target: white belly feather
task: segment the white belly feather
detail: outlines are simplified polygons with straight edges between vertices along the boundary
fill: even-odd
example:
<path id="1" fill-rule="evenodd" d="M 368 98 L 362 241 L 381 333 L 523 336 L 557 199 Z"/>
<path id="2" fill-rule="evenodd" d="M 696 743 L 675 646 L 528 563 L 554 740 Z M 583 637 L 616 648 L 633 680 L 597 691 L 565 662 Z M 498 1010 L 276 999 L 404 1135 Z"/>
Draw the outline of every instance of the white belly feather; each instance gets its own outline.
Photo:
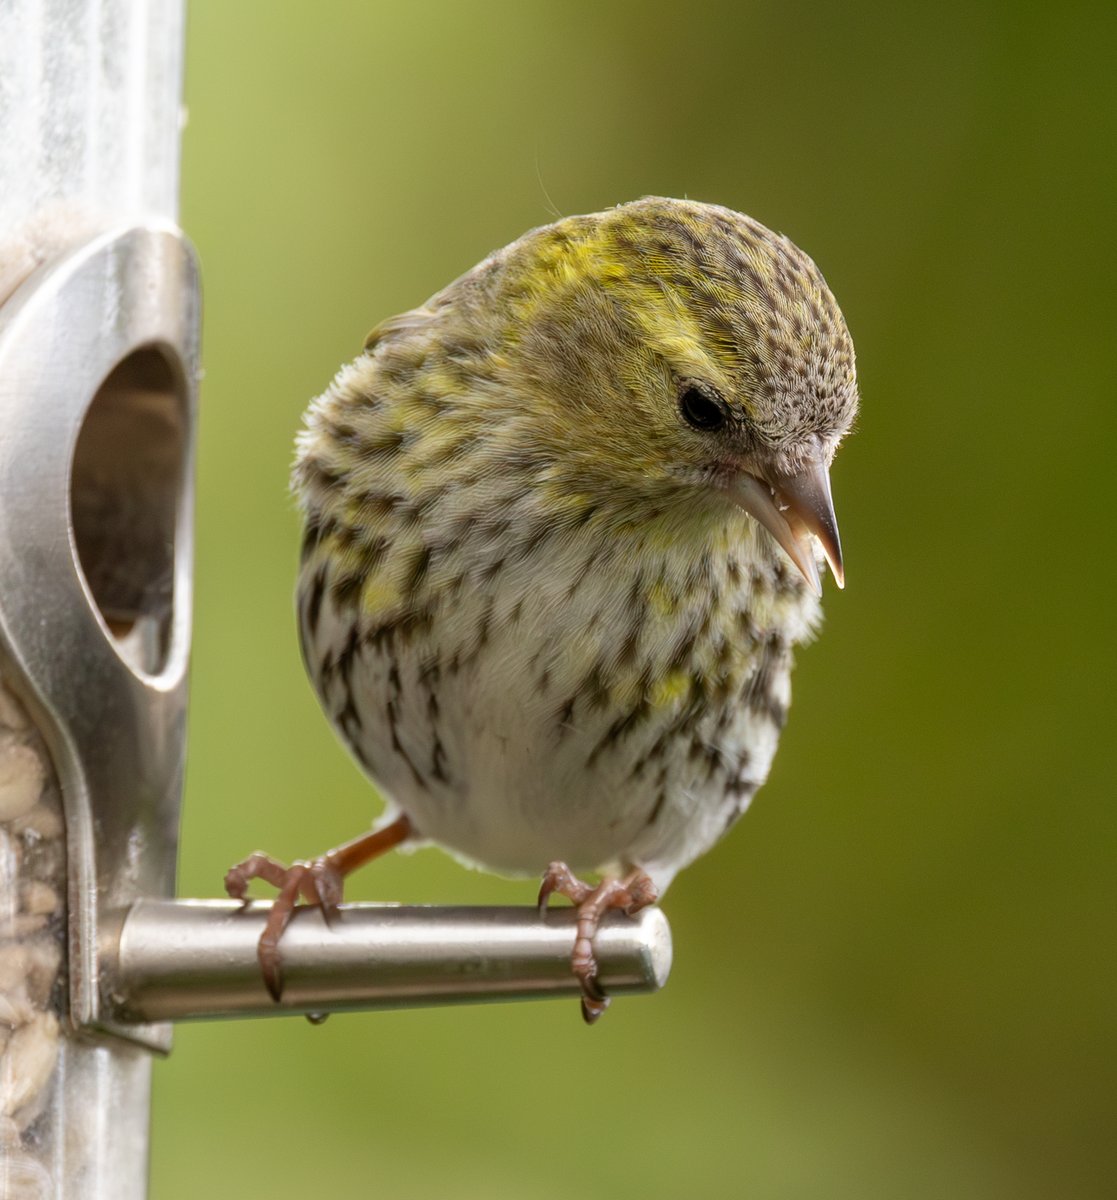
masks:
<path id="1" fill-rule="evenodd" d="M 555 539 L 540 556 L 507 570 L 498 589 L 463 588 L 421 637 L 354 638 L 352 613 L 338 613 L 326 589 L 312 632 L 303 613 L 304 649 L 318 683 L 323 706 L 369 775 L 423 835 L 463 860 L 508 874 L 539 874 L 554 858 L 589 869 L 620 862 L 642 866 L 662 890 L 678 870 L 711 847 L 744 809 L 768 773 L 789 699 L 790 645 L 808 634 L 817 614 L 817 602 L 798 587 L 779 597 L 781 636 L 777 642 L 758 619 L 768 602 L 756 593 L 760 554 L 770 575 L 772 550 L 754 535 L 731 547 L 737 568 L 693 587 L 693 553 L 666 554 L 634 589 L 635 573 L 620 549 L 588 557 L 587 547 L 573 539 Z M 685 665 L 671 662 L 689 637 Z M 665 605 L 657 578 L 679 602 Z"/>

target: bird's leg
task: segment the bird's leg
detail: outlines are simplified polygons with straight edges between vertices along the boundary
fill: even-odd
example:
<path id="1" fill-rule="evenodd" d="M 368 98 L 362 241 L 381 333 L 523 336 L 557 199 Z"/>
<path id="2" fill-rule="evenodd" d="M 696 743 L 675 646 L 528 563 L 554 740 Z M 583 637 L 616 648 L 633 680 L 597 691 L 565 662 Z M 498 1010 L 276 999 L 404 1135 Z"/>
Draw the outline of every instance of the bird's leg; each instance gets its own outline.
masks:
<path id="1" fill-rule="evenodd" d="M 281 998 L 283 984 L 279 942 L 291 919 L 300 896 L 307 904 L 320 906 L 327 924 L 336 913 L 343 896 L 343 877 L 414 835 L 414 828 L 407 816 L 402 816 L 388 825 L 360 836 L 312 860 L 295 862 L 288 867 L 268 855 L 258 852 L 230 868 L 225 877 L 225 890 L 231 898 L 250 903 L 247 893 L 248 884 L 254 879 L 261 879 L 279 889 L 256 949 L 267 991 L 277 1002 Z"/>
<path id="2" fill-rule="evenodd" d="M 592 941 L 606 911 L 618 908 L 631 916 L 657 900 L 656 889 L 650 878 L 637 867 L 622 878 L 605 879 L 595 886 L 579 880 L 564 862 L 552 862 L 545 872 L 539 894 L 540 913 L 545 912 L 549 897 L 556 892 L 570 899 L 577 909 L 575 941 L 571 961 L 572 970 L 582 984 L 582 1015 L 587 1024 L 593 1024 L 611 1003 L 599 984 L 597 964 Z"/>

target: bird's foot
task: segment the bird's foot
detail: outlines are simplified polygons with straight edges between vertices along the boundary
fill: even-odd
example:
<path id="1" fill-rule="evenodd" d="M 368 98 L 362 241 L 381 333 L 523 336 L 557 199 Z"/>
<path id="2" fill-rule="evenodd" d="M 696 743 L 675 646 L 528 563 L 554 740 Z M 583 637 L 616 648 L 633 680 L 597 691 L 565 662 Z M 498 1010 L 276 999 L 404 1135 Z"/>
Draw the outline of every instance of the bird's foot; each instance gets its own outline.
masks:
<path id="1" fill-rule="evenodd" d="M 249 904 L 248 884 L 260 878 L 278 890 L 257 946 L 257 955 L 266 988 L 277 1003 L 282 997 L 283 981 L 280 941 L 291 920 L 300 898 L 308 905 L 321 907 L 327 925 L 336 916 L 343 897 L 343 880 L 347 874 L 414 835 L 413 827 L 405 815 L 388 825 L 361 836 L 312 860 L 301 860 L 287 866 L 267 854 L 258 852 L 230 868 L 225 877 L 225 890 L 230 897 Z"/>
<path id="2" fill-rule="evenodd" d="M 248 884 L 255 879 L 262 879 L 278 890 L 257 946 L 257 954 L 265 985 L 272 998 L 278 1002 L 282 996 L 283 978 L 279 944 L 301 897 L 306 904 L 320 906 L 327 925 L 336 914 L 343 895 L 343 876 L 331 860 L 332 851 L 310 861 L 297 861 L 288 866 L 261 852 L 256 852 L 244 861 L 231 867 L 225 877 L 225 890 L 231 898 L 250 903 L 247 893 Z"/>
<path id="3" fill-rule="evenodd" d="M 621 879 L 606 879 L 594 886 L 578 879 L 564 862 L 552 862 L 544 874 L 538 900 L 541 915 L 545 912 L 550 896 L 556 892 L 570 899 L 577 909 L 576 934 L 570 966 L 582 985 L 582 1015 L 587 1024 L 592 1024 L 603 1014 L 611 1001 L 600 985 L 592 941 L 604 914 L 611 909 L 619 909 L 631 916 L 656 901 L 657 892 L 650 878 L 641 869 L 634 869 Z"/>

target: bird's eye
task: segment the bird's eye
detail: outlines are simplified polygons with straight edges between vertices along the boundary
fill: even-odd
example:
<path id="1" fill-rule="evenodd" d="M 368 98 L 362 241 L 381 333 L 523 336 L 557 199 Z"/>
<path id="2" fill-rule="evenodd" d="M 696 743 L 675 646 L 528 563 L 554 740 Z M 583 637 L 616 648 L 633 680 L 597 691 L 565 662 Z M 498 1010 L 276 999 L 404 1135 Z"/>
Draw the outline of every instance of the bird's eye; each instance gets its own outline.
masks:
<path id="1" fill-rule="evenodd" d="M 681 415 L 693 428 L 705 432 L 715 431 L 723 427 L 727 420 L 726 410 L 718 395 L 710 388 L 687 382 L 681 385 L 678 404 Z"/>

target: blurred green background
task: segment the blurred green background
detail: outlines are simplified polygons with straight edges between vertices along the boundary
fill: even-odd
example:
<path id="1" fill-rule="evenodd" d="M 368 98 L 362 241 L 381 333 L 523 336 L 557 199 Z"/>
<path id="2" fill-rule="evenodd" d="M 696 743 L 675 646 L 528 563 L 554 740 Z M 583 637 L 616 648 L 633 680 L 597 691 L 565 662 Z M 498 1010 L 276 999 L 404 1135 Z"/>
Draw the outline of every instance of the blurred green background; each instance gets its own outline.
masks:
<path id="1" fill-rule="evenodd" d="M 834 483 L 850 575 L 844 595 L 828 587 L 825 636 L 800 654 L 794 709 L 770 783 L 730 839 L 680 877 L 665 900 L 677 943 L 674 975 L 663 994 L 620 1002 L 592 1032 L 581 1025 L 574 1002 L 341 1017 L 317 1029 L 295 1019 L 180 1028 L 173 1057 L 157 1068 L 153 1160 L 155 1200 L 217 1196 L 554 1197 L 1083 1198 L 1112 1197 L 1117 1189 L 1111 515 L 1114 510 L 1114 6 L 1097 5 L 492 2 L 471 4 L 322 0 L 316 5 L 190 0 L 182 218 L 203 259 L 206 305 L 191 756 L 182 850 L 182 894 L 217 895 L 225 866 L 260 845 L 285 858 L 314 853 L 365 828 L 380 806 L 321 718 L 298 661 L 291 601 L 298 528 L 285 483 L 299 413 L 379 319 L 412 306 L 526 227 L 655 192 L 723 202 L 786 232 L 820 262 L 857 341 L 864 404 L 860 430 L 839 456 Z M 351 899 L 526 904 L 533 888 L 472 873 L 429 851 L 384 861 L 353 880 Z"/>

